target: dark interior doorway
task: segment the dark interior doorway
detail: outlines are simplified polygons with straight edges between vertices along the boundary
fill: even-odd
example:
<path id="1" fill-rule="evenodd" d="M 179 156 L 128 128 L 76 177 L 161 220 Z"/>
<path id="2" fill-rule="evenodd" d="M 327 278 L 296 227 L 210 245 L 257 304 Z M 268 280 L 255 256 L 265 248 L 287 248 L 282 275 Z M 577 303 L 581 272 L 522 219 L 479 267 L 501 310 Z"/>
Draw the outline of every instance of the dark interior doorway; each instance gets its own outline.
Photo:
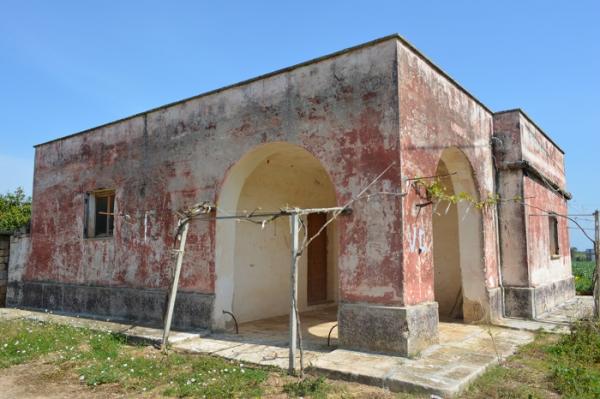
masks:
<path id="1" fill-rule="evenodd" d="M 311 243 L 308 248 L 307 300 L 308 305 L 313 305 L 326 302 L 327 298 L 327 229 L 324 229 Z M 325 224 L 327 219 L 325 214 L 309 214 L 307 222 L 308 237 L 313 237 L 321 228 Z"/>

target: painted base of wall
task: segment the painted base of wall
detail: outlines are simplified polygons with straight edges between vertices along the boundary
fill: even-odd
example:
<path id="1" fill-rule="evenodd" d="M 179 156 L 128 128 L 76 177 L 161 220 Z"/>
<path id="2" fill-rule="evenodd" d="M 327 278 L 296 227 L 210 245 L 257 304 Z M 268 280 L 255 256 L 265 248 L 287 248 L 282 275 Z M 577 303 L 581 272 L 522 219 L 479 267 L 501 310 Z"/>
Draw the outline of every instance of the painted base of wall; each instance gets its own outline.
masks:
<path id="1" fill-rule="evenodd" d="M 546 285 L 535 287 L 514 287 L 504 286 L 505 311 L 507 317 L 515 317 L 533 319 L 542 314 L 551 310 L 558 305 L 574 297 L 575 293 L 574 279 L 572 277 L 567 279 L 557 281 Z"/>
<path id="2" fill-rule="evenodd" d="M 50 310 L 60 313 L 74 314 L 86 317 L 97 318 L 109 318 L 115 321 L 124 321 L 147 326 L 162 327 L 164 310 L 166 306 L 166 291 L 157 289 L 143 289 L 119 287 L 77 285 L 52 282 L 36 282 L 9 283 L 7 295 L 7 306 L 43 310 Z M 213 295 L 186 292 L 178 291 L 176 300 L 173 323 L 173 328 L 188 330 L 210 328 L 214 297 Z"/>
<path id="3" fill-rule="evenodd" d="M 431 345 L 438 343 L 438 305 L 435 301 L 414 306 L 400 307 L 394 307 L 363 304 L 340 303 L 338 313 L 339 345 L 344 348 L 397 354 L 403 356 L 412 356 Z"/>
<path id="4" fill-rule="evenodd" d="M 495 288 L 489 288 L 487 289 L 489 304 L 489 319 L 485 321 L 487 322 L 495 323 L 493 322 L 503 318 L 502 290 L 499 286 Z"/>

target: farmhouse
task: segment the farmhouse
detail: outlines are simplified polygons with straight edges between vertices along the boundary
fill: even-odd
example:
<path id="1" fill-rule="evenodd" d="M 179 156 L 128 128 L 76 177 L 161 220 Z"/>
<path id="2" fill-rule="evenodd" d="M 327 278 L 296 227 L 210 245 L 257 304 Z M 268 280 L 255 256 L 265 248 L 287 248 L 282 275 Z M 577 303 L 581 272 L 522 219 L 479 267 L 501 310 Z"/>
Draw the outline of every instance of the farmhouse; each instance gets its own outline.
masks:
<path id="1" fill-rule="evenodd" d="M 566 219 L 567 199 L 563 151 L 520 109 L 494 113 L 400 36 L 393 35 L 36 146 L 31 233 L 13 240 L 9 267 L 7 305 L 161 325 L 174 266 L 173 253 L 179 210 L 205 200 L 216 206 L 211 214 L 190 223 L 174 318 L 176 328 L 224 330 L 231 327 L 231 313 L 241 323 L 288 315 L 290 291 L 290 225 L 287 217 L 255 223 L 238 216 L 296 208 L 342 207 L 352 201 L 351 211 L 339 216 L 317 236 L 300 258 L 298 301 L 300 312 L 327 308 L 338 325 L 340 347 L 411 355 L 438 341 L 438 321 L 493 322 L 504 317 L 534 318 L 574 296 Z M 303 218 L 304 235 L 314 235 L 332 214 L 313 214 Z M 368 186 L 367 195 L 356 197 Z"/>

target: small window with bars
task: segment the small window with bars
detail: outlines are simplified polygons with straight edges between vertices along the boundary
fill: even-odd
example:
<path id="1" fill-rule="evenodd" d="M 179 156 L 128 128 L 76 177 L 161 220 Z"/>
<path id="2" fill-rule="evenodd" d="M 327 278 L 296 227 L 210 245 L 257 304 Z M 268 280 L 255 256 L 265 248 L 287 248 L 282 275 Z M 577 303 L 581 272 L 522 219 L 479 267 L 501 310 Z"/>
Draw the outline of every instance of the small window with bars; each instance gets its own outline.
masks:
<path id="1" fill-rule="evenodd" d="M 100 190 L 91 192 L 86 195 L 86 224 L 84 233 L 87 238 L 93 238 L 112 237 L 114 230 L 115 200 L 115 190 Z"/>

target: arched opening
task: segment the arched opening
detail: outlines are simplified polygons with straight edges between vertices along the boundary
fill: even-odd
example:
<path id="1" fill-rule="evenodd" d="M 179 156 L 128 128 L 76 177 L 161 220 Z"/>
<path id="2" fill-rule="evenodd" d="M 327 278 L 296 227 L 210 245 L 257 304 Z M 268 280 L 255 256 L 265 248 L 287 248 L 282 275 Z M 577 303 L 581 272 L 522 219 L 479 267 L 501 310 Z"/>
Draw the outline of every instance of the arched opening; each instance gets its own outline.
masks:
<path id="1" fill-rule="evenodd" d="M 483 321 L 487 316 L 488 303 L 485 286 L 482 243 L 483 239 L 481 211 L 475 208 L 469 200 L 460 200 L 455 204 L 443 201 L 439 202 L 434 209 L 433 220 L 434 294 L 439 307 L 440 320 L 462 319 L 469 322 Z M 436 175 L 441 176 L 440 180 L 447 194 L 454 195 L 467 194 L 470 198 L 479 199 L 470 163 L 462 151 L 456 148 L 449 148 L 443 151 L 437 167 Z"/>
<path id="2" fill-rule="evenodd" d="M 223 329 L 231 318 L 224 316 L 223 311 L 232 312 L 241 323 L 288 315 L 290 305 L 290 223 L 288 217 L 282 217 L 263 226 L 247 222 L 238 222 L 231 220 L 218 220 L 216 226 L 216 275 L 213 325 L 214 329 Z M 336 195 L 328 174 L 318 160 L 302 147 L 280 142 L 262 145 L 246 154 L 230 171 L 222 187 L 217 204 L 218 215 L 258 211 L 264 212 L 277 211 L 285 207 L 311 208 L 336 206 Z M 313 309 L 318 305 L 333 304 L 337 301 L 338 279 L 337 267 L 336 228 L 333 222 L 310 246 L 299 262 L 299 278 L 298 301 L 300 312 Z M 325 219 L 316 214 L 303 219 L 310 235 L 322 225 Z"/>

